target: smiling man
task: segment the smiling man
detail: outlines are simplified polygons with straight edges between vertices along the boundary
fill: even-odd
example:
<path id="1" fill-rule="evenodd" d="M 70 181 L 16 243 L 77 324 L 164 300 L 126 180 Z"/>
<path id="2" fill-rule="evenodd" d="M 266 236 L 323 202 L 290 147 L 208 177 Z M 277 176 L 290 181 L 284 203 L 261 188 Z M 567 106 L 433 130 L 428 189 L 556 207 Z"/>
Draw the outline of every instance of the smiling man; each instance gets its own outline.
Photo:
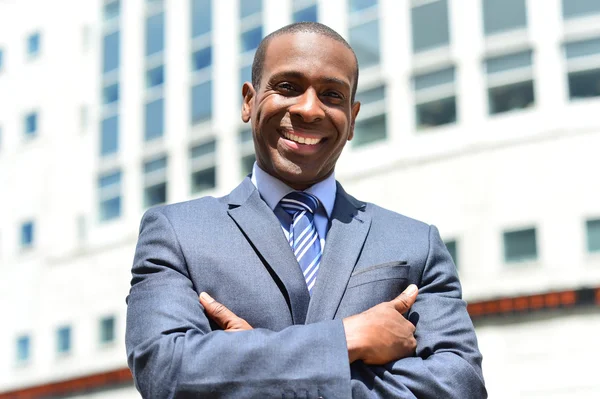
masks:
<path id="1" fill-rule="evenodd" d="M 355 53 L 344 39 L 331 29 L 318 23 L 300 23 L 284 27 L 266 37 L 257 50 L 252 71 L 252 82 L 243 84 L 242 120 L 251 123 L 257 160 L 251 176 L 224 198 L 205 198 L 151 209 L 143 217 L 133 266 L 128 308 L 126 345 L 129 365 L 142 396 L 149 398 L 194 397 L 261 398 L 486 398 L 475 334 L 464 303 L 456 270 L 436 228 L 351 197 L 334 179 L 335 164 L 347 142 L 353 138 L 354 123 L 361 106 L 354 98 L 359 75 Z"/>

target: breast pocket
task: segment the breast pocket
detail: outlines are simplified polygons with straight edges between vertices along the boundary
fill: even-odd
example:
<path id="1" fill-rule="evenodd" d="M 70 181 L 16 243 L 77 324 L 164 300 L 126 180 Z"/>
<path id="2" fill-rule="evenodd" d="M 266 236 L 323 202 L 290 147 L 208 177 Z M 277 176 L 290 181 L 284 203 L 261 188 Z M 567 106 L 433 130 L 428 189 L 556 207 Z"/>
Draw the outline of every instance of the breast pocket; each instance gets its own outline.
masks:
<path id="1" fill-rule="evenodd" d="M 360 313 L 380 303 L 391 300 L 398 296 L 408 285 L 408 278 L 410 267 L 405 261 L 398 261 L 377 265 L 371 266 L 357 270 L 351 275 L 347 288 L 336 314 L 336 318 L 343 318 Z"/>

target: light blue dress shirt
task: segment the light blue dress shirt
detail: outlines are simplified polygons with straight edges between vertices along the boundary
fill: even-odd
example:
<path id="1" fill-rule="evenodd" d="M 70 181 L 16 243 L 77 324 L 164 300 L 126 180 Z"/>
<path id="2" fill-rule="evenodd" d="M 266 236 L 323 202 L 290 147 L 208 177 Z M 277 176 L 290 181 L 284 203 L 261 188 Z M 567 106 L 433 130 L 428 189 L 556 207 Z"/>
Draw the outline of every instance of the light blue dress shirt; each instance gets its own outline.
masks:
<path id="1" fill-rule="evenodd" d="M 315 225 L 321 242 L 321 248 L 324 249 L 329 220 L 331 216 L 335 200 L 336 192 L 337 188 L 334 173 L 322 181 L 317 183 L 305 190 L 305 192 L 312 194 L 318 198 L 321 204 L 314 216 Z M 279 180 L 262 170 L 255 161 L 253 168 L 251 179 L 263 199 L 272 210 L 277 214 L 276 207 L 284 196 L 291 192 L 296 191 Z M 289 231 L 290 225 L 286 223 L 282 223 L 282 228 L 287 240 L 289 238 Z M 285 213 L 286 212 L 277 207 L 277 209 Z"/>

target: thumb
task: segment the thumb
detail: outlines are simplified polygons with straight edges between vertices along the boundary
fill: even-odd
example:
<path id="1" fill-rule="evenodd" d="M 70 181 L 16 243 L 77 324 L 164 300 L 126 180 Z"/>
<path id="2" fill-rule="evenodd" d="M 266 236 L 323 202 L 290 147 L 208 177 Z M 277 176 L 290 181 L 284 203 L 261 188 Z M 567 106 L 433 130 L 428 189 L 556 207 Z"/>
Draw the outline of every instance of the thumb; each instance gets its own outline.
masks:
<path id="1" fill-rule="evenodd" d="M 414 303 L 416 299 L 418 293 L 418 289 L 415 284 L 411 284 L 397 297 L 391 301 L 395 308 L 399 313 L 403 313 L 407 311 Z"/>

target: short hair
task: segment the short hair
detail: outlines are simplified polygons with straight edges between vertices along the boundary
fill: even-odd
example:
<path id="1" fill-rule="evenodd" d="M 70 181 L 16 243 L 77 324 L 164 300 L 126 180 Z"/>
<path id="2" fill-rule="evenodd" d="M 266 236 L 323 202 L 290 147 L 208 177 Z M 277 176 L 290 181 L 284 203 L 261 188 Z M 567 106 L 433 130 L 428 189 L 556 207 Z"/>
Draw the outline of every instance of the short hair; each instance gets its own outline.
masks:
<path id="1" fill-rule="evenodd" d="M 256 90 L 260 86 L 265 59 L 268 46 L 271 40 L 279 36 L 303 32 L 304 33 L 316 33 L 332 39 L 342 44 L 351 51 L 354 57 L 356 68 L 355 67 L 354 82 L 351 94 L 351 101 L 354 102 L 358 82 L 359 70 L 358 61 L 355 52 L 346 40 L 338 33 L 326 25 L 316 22 L 298 22 L 283 27 L 267 35 L 260 43 L 256 51 L 252 65 L 252 84 Z"/>

